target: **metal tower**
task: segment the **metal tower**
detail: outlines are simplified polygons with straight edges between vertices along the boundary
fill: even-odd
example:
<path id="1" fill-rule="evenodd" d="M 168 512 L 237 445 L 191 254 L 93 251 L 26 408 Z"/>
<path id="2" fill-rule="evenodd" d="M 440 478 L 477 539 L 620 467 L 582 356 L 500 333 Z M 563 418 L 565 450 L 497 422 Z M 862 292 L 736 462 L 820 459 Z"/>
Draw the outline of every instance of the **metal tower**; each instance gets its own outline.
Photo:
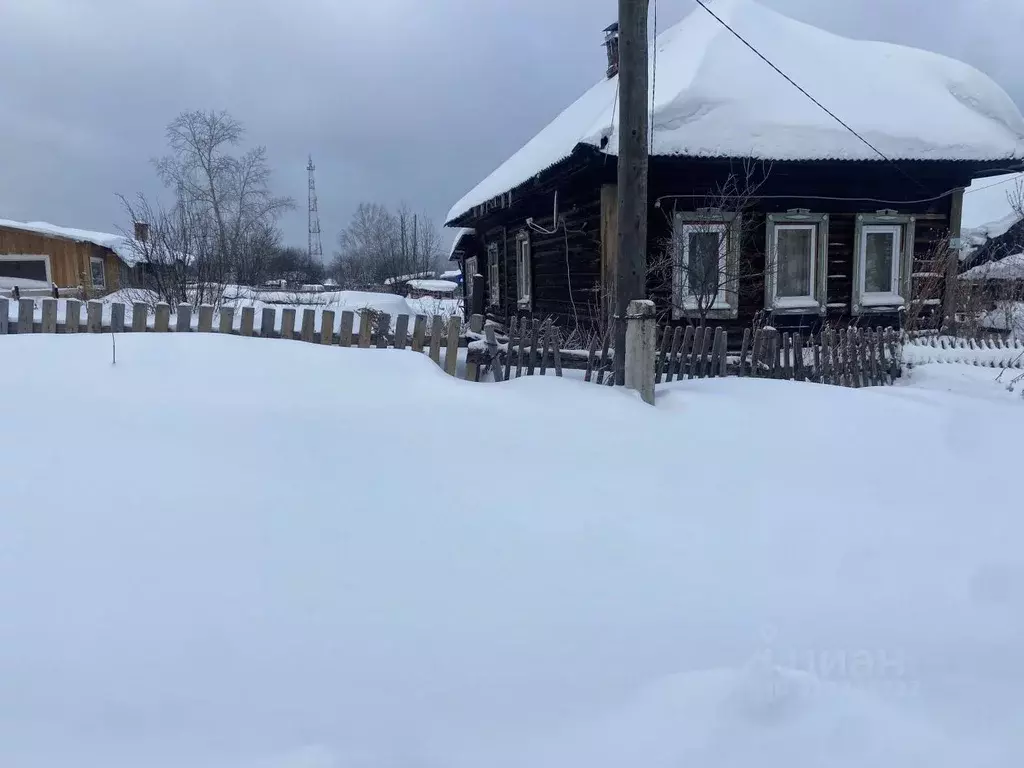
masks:
<path id="1" fill-rule="evenodd" d="M 310 155 L 308 167 L 308 178 L 308 256 L 322 262 L 322 245 L 317 196 L 315 186 L 315 166 Z"/>

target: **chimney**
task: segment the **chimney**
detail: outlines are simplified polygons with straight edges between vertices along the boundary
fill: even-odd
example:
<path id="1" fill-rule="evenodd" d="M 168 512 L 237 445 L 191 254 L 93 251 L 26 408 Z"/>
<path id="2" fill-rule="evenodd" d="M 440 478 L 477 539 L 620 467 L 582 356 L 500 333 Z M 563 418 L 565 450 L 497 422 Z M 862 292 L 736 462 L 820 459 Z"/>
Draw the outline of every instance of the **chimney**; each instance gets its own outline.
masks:
<path id="1" fill-rule="evenodd" d="M 149 233 L 149 224 L 145 222 L 137 221 L 134 224 L 134 229 L 135 239 L 141 243 L 145 243 L 148 241 Z"/>
<path id="2" fill-rule="evenodd" d="M 604 44 L 606 49 L 608 62 L 607 67 L 606 74 L 609 79 L 617 75 L 619 70 L 619 24 L 616 22 L 605 28 L 605 39 Z"/>

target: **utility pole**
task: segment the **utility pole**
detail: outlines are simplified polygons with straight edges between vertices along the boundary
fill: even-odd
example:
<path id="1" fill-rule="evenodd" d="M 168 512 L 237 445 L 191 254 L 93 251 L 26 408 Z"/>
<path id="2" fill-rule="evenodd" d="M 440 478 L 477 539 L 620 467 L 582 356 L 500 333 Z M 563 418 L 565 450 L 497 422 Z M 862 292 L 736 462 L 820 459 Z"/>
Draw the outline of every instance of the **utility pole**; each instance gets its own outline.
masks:
<path id="1" fill-rule="evenodd" d="M 308 256 L 311 261 L 321 262 L 323 257 L 320 223 L 318 211 L 318 202 L 315 184 L 315 167 L 310 154 L 308 168 Z"/>
<path id="2" fill-rule="evenodd" d="M 648 22 L 649 0 L 618 0 L 619 18 L 619 49 L 618 184 L 618 263 L 616 268 L 614 359 L 615 384 L 625 384 L 626 318 L 629 301 L 646 298 L 646 253 L 648 221 L 648 133 L 649 127 L 648 104 Z"/>

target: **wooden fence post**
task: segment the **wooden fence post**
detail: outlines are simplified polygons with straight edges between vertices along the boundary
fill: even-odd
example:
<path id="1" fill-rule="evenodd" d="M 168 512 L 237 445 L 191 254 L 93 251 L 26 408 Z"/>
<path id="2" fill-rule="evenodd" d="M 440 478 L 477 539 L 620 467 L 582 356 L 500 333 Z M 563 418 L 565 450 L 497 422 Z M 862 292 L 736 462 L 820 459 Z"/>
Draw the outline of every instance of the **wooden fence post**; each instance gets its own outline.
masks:
<path id="1" fill-rule="evenodd" d="M 409 316 L 405 314 L 401 314 L 396 317 L 396 324 L 394 344 L 395 349 L 402 350 L 406 348 L 408 341 L 408 334 Z"/>
<path id="2" fill-rule="evenodd" d="M 467 352 L 466 380 L 473 381 L 477 381 L 479 370 L 477 362 L 469 362 L 470 357 L 468 349 Z M 470 332 L 477 334 L 482 333 L 484 320 L 482 314 L 473 314 L 470 319 Z M 397 347 L 397 329 L 396 331 L 396 349 Z"/>
<path id="3" fill-rule="evenodd" d="M 335 310 L 323 310 L 321 317 L 321 324 L 320 343 L 326 345 L 332 345 L 334 341 L 334 334 Z"/>
<path id="4" fill-rule="evenodd" d="M 132 328 L 132 332 L 142 333 L 146 332 L 148 323 L 148 305 L 143 302 L 135 302 L 133 305 Z"/>
<path id="5" fill-rule="evenodd" d="M 9 331 L 9 300 L 6 298 L 0 298 L 0 334 L 6 335 Z"/>
<path id="6" fill-rule="evenodd" d="M 422 353 L 426 337 L 427 319 L 425 315 L 416 314 L 414 322 L 411 348 L 413 352 Z"/>
<path id="7" fill-rule="evenodd" d="M 510 326 L 505 357 L 504 380 L 508 380 L 511 375 L 512 359 L 517 337 L 518 321 L 517 317 L 513 317 Z M 589 380 L 589 372 L 586 380 Z"/>
<path id="8" fill-rule="evenodd" d="M 486 343 L 489 365 L 491 371 L 495 382 L 500 382 L 503 380 L 502 373 L 502 363 L 498 351 L 498 347 L 494 327 L 488 326 L 485 331 Z M 556 363 L 560 366 L 560 362 L 556 352 Z M 561 375 L 560 367 L 557 375 Z"/>
<path id="9" fill-rule="evenodd" d="M 125 326 L 125 305 L 119 301 L 111 305 L 111 320 L 110 329 L 112 333 L 120 333 L 124 332 Z"/>
<path id="10" fill-rule="evenodd" d="M 102 333 L 102 315 L 103 305 L 100 301 L 93 300 L 88 302 L 87 317 L 87 329 L 89 333 Z"/>
<path id="11" fill-rule="evenodd" d="M 267 338 L 273 338 L 276 333 L 276 309 L 272 307 L 266 307 L 262 310 L 261 317 L 261 321 L 260 336 Z"/>
<path id="12" fill-rule="evenodd" d="M 284 339 L 293 339 L 295 336 L 296 308 L 283 308 L 282 313 L 281 328 L 280 337 Z"/>
<path id="13" fill-rule="evenodd" d="M 387 349 L 389 346 L 389 338 L 391 318 L 390 314 L 385 312 L 381 312 L 378 317 L 376 333 L 376 346 L 380 349 Z"/>
<path id="14" fill-rule="evenodd" d="M 358 347 L 362 349 L 370 348 L 371 344 L 373 331 L 372 324 L 372 311 L 368 308 L 364 308 L 359 311 L 360 328 L 358 334 Z"/>
<path id="15" fill-rule="evenodd" d="M 155 309 L 154 332 L 169 332 L 170 310 L 170 305 L 164 302 L 159 302 Z M 71 311 L 71 303 L 68 301 L 68 310 Z M 76 315 L 76 323 L 81 318 Z"/>
<path id="16" fill-rule="evenodd" d="M 42 333 L 56 333 L 57 321 L 57 300 L 52 298 L 45 298 L 42 301 L 41 327 Z"/>
<path id="17" fill-rule="evenodd" d="M 303 310 L 301 326 L 301 340 L 310 343 L 314 341 L 316 313 L 315 309 L 308 307 Z"/>
<path id="18" fill-rule="evenodd" d="M 444 329 L 444 321 L 439 315 L 434 315 L 432 322 L 432 326 L 429 344 L 429 356 L 432 361 L 439 365 L 440 363 L 440 351 L 441 339 Z"/>
<path id="19" fill-rule="evenodd" d="M 30 334 L 34 332 L 34 300 L 30 298 L 20 298 L 18 304 L 18 334 Z"/>
<path id="20" fill-rule="evenodd" d="M 213 313 L 214 309 L 212 305 L 205 304 L 200 306 L 199 311 L 198 330 L 199 332 L 208 333 L 212 332 L 213 326 Z"/>
<path id="21" fill-rule="evenodd" d="M 459 350 L 459 341 L 461 332 L 462 318 L 456 314 L 452 314 L 449 318 L 447 333 L 447 341 L 445 365 L 445 371 L 452 376 L 456 376 Z"/>
<path id="22" fill-rule="evenodd" d="M 251 306 L 247 306 L 242 309 L 241 317 L 240 332 L 242 336 L 253 336 L 254 330 L 255 309 Z"/>
<path id="23" fill-rule="evenodd" d="M 655 375 L 654 368 L 656 352 L 656 316 L 654 303 L 649 300 L 634 300 L 629 303 L 627 310 L 625 361 L 625 386 L 638 392 L 644 402 L 653 405 L 655 397 Z"/>
<path id="24" fill-rule="evenodd" d="M 176 332 L 187 332 L 191 331 L 191 306 L 188 304 L 182 303 L 178 305 L 176 320 Z"/>
<path id="25" fill-rule="evenodd" d="M 339 341 L 340 346 L 345 347 L 350 347 L 353 339 L 354 313 L 350 310 L 342 310 L 341 319 Z"/>
<path id="26" fill-rule="evenodd" d="M 234 307 L 226 306 L 221 308 L 219 316 L 219 326 L 218 333 L 232 335 L 234 328 Z"/>

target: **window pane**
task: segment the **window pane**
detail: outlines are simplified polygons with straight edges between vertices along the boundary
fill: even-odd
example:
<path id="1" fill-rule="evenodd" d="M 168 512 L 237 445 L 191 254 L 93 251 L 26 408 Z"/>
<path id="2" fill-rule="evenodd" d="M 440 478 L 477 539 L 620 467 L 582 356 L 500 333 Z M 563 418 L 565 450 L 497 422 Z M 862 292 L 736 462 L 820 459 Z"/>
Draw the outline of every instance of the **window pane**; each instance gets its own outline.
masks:
<path id="1" fill-rule="evenodd" d="M 93 260 L 91 263 L 91 270 L 93 286 L 101 288 L 105 286 L 104 273 L 104 262 L 97 260 Z"/>
<path id="2" fill-rule="evenodd" d="M 781 297 L 799 297 L 811 295 L 813 250 L 813 229 L 790 229 L 777 229 L 777 295 Z"/>
<path id="3" fill-rule="evenodd" d="M 691 232 L 688 236 L 688 252 L 687 275 L 689 294 L 700 297 L 709 297 L 716 296 L 719 290 L 719 264 L 721 244 L 721 235 L 717 232 Z"/>
<path id="4" fill-rule="evenodd" d="M 0 277 L 17 278 L 42 281 L 46 281 L 46 269 L 45 262 L 40 259 L 34 259 L 32 260 L 22 260 L 14 261 L 0 260 Z"/>
<path id="5" fill-rule="evenodd" d="M 893 260 L 893 252 L 895 244 L 895 234 L 891 232 L 871 232 L 866 234 L 865 245 L 865 281 L 864 292 L 893 293 L 894 289 L 892 282 Z"/>

